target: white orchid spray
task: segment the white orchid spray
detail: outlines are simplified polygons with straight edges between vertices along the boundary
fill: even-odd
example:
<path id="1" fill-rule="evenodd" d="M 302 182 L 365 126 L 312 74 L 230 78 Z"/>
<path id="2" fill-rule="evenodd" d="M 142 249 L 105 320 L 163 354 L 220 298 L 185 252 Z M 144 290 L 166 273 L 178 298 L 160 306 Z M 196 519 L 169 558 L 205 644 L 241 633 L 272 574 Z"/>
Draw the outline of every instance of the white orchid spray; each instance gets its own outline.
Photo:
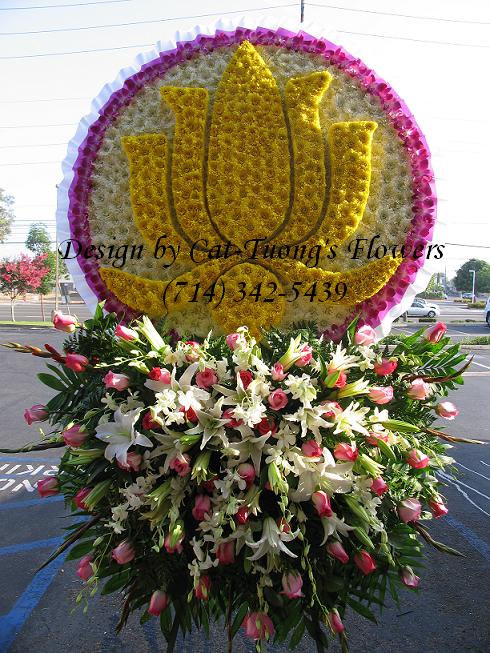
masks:
<path id="1" fill-rule="evenodd" d="M 115 458 L 124 466 L 127 462 L 127 454 L 130 447 L 136 445 L 144 447 L 154 447 L 153 442 L 146 436 L 135 429 L 135 425 L 138 420 L 142 409 L 140 408 L 123 413 L 119 406 L 114 413 L 114 421 L 101 422 L 95 429 L 96 437 L 107 445 L 104 452 L 105 459 L 111 461 Z"/>

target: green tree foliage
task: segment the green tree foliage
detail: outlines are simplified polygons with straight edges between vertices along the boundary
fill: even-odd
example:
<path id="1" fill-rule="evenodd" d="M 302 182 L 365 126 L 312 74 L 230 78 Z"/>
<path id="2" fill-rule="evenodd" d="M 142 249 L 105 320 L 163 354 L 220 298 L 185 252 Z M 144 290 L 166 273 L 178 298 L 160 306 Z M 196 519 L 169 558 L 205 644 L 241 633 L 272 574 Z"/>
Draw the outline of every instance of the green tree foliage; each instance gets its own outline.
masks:
<path id="1" fill-rule="evenodd" d="M 474 269 L 476 273 L 475 288 L 475 293 L 486 293 L 490 292 L 490 264 L 483 260 L 475 259 L 471 259 L 463 264 L 458 270 L 453 283 L 458 291 L 467 292 L 472 292 L 473 275 L 469 272 Z"/>
<path id="2" fill-rule="evenodd" d="M 42 223 L 33 223 L 30 228 L 25 243 L 28 249 L 38 256 L 44 254 L 46 255 L 45 260 L 49 270 L 37 291 L 42 295 L 47 295 L 53 290 L 56 280 L 56 261 L 57 253 L 51 249 L 51 240 L 46 225 Z M 66 267 L 63 261 L 58 257 L 59 272 L 60 276 L 66 273 Z"/>
<path id="3" fill-rule="evenodd" d="M 13 220 L 13 212 L 11 207 L 14 201 L 12 197 L 6 194 L 4 190 L 0 188 L 0 243 L 4 241 L 11 232 L 11 224 Z"/>

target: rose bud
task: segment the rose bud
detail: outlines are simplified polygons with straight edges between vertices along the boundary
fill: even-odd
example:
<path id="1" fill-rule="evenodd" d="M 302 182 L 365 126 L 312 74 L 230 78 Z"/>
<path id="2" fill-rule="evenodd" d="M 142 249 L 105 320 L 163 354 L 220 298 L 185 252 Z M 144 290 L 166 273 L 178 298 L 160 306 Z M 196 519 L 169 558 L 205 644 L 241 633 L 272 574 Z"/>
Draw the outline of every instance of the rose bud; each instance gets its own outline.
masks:
<path id="1" fill-rule="evenodd" d="M 414 574 L 413 570 L 409 567 L 405 567 L 401 573 L 401 580 L 404 585 L 411 588 L 416 588 L 419 584 L 420 578 Z"/>
<path id="2" fill-rule="evenodd" d="M 235 563 L 235 545 L 233 541 L 229 541 L 227 542 L 223 542 L 219 544 L 216 550 L 216 557 L 221 565 L 227 565 Z"/>
<path id="3" fill-rule="evenodd" d="M 94 572 L 91 564 L 90 564 L 93 559 L 93 554 L 87 554 L 80 559 L 76 573 L 82 580 L 86 581 L 93 576 Z"/>
<path id="4" fill-rule="evenodd" d="M 266 435 L 268 432 L 272 435 L 276 434 L 278 429 L 276 424 L 273 419 L 269 420 L 265 417 L 255 426 L 261 435 Z"/>
<path id="5" fill-rule="evenodd" d="M 179 454 L 170 461 L 169 465 L 170 469 L 174 470 L 180 477 L 184 477 L 189 474 L 191 470 L 190 463 L 191 459 L 188 454 Z"/>
<path id="6" fill-rule="evenodd" d="M 158 616 L 165 611 L 169 604 L 169 599 L 168 595 L 164 591 L 157 590 L 153 592 L 151 597 L 148 609 L 147 608 L 148 613 L 154 616 Z"/>
<path id="7" fill-rule="evenodd" d="M 45 406 L 40 404 L 31 406 L 33 407 L 25 410 L 24 414 L 24 418 L 28 425 L 30 425 L 35 422 L 41 421 L 45 421 L 48 417 L 48 413 Z"/>
<path id="8" fill-rule="evenodd" d="M 330 628 L 333 634 L 340 634 L 345 630 L 345 626 L 344 626 L 337 610 L 333 610 L 328 613 L 327 617 L 327 621 Z"/>
<path id="9" fill-rule="evenodd" d="M 253 376 L 251 372 L 248 370 L 240 370 L 238 374 L 244 389 L 246 390 L 249 386 L 253 380 Z"/>
<path id="10" fill-rule="evenodd" d="M 241 478 L 245 480 L 247 484 L 247 487 L 249 487 L 253 484 L 256 477 L 255 469 L 252 464 L 248 463 L 241 463 L 237 468 L 237 472 Z"/>
<path id="11" fill-rule="evenodd" d="M 453 420 L 459 413 L 459 411 L 454 404 L 448 401 L 445 401 L 438 404 L 435 409 L 437 414 L 441 417 L 448 420 Z"/>
<path id="12" fill-rule="evenodd" d="M 313 351 L 310 345 L 306 344 L 299 349 L 303 353 L 300 357 L 295 363 L 297 367 L 304 367 L 310 364 L 313 358 Z"/>
<path id="13" fill-rule="evenodd" d="M 326 410 L 322 415 L 323 418 L 328 419 L 334 419 L 344 411 L 338 402 L 330 401 L 326 401 L 320 405 Z"/>
<path id="14" fill-rule="evenodd" d="M 62 434 L 63 439 L 66 445 L 74 448 L 78 448 L 84 443 L 88 436 L 87 432 L 81 430 L 82 426 L 77 424 L 65 430 Z"/>
<path id="15" fill-rule="evenodd" d="M 212 584 L 209 576 L 203 574 L 199 579 L 198 583 L 194 590 L 194 593 L 197 599 L 205 601 L 209 600 L 209 592 Z"/>
<path id="16" fill-rule="evenodd" d="M 224 411 L 222 415 L 222 419 L 224 419 L 228 420 L 226 426 L 230 428 L 236 428 L 239 426 L 243 425 L 243 421 L 241 420 L 236 420 L 233 413 L 233 408 L 229 408 Z"/>
<path id="17" fill-rule="evenodd" d="M 77 324 L 77 320 L 74 316 L 65 314 L 59 311 L 55 311 L 53 318 L 53 325 L 55 329 L 68 333 L 74 332 Z"/>
<path id="18" fill-rule="evenodd" d="M 357 448 L 353 448 L 350 444 L 342 442 L 337 444 L 334 449 L 333 454 L 336 459 L 345 461 L 354 462 L 357 458 L 359 453 Z"/>
<path id="19" fill-rule="evenodd" d="M 68 353 L 65 357 L 65 361 L 64 363 L 66 367 L 77 373 L 84 372 L 89 364 L 89 360 L 85 356 L 78 354 Z"/>
<path id="20" fill-rule="evenodd" d="M 309 457 L 315 458 L 323 456 L 323 450 L 321 446 L 313 439 L 312 439 L 302 444 L 301 449 L 304 456 Z"/>
<path id="21" fill-rule="evenodd" d="M 109 370 L 103 379 L 106 389 L 114 389 L 118 391 L 122 391 L 128 388 L 130 384 L 130 380 L 128 376 L 124 374 L 116 373 Z"/>
<path id="22" fill-rule="evenodd" d="M 272 369 L 271 376 L 274 381 L 281 381 L 285 379 L 287 377 L 288 373 L 284 371 L 283 365 L 281 363 L 277 362 L 276 362 L 273 367 Z"/>
<path id="23" fill-rule="evenodd" d="M 430 327 L 425 331 L 424 336 L 428 342 L 434 343 L 438 343 L 440 341 L 447 329 L 446 325 L 442 322 L 437 322 L 434 326 Z"/>
<path id="24" fill-rule="evenodd" d="M 430 461 L 428 456 L 424 454 L 424 453 L 417 449 L 413 449 L 407 454 L 406 462 L 412 467 L 416 469 L 422 469 L 428 466 Z"/>
<path id="25" fill-rule="evenodd" d="M 197 495 L 195 498 L 195 502 L 192 510 L 192 514 L 195 519 L 200 522 L 204 520 L 205 515 L 209 514 L 211 510 L 211 501 L 208 495 Z"/>
<path id="26" fill-rule="evenodd" d="M 142 421 L 142 428 L 146 430 L 155 430 L 161 428 L 159 423 L 153 420 L 152 415 L 150 411 L 149 411 L 144 414 Z"/>
<path id="27" fill-rule="evenodd" d="M 239 508 L 235 514 L 235 521 L 239 524 L 243 525 L 243 524 L 247 523 L 250 514 L 250 510 L 249 506 L 244 505 Z"/>
<path id="28" fill-rule="evenodd" d="M 304 596 L 301 591 L 303 583 L 301 575 L 297 572 L 290 572 L 287 574 L 283 574 L 282 579 L 282 584 L 283 590 L 279 593 L 286 596 L 290 599 L 300 598 Z"/>
<path id="29" fill-rule="evenodd" d="M 39 480 L 36 485 L 39 495 L 43 498 L 59 494 L 59 485 L 57 477 L 51 476 L 44 479 Z"/>
<path id="30" fill-rule="evenodd" d="M 448 514 L 448 508 L 444 503 L 441 497 L 439 495 L 434 499 L 427 502 L 433 514 L 434 518 L 439 518 Z"/>
<path id="31" fill-rule="evenodd" d="M 225 339 L 226 343 L 231 350 L 235 350 L 238 346 L 241 337 L 239 333 L 232 333 L 228 335 L 227 335 Z"/>
<path id="32" fill-rule="evenodd" d="M 134 559 L 135 553 L 133 546 L 129 540 L 123 540 L 120 544 L 113 549 L 111 554 L 113 559 L 115 560 L 117 564 L 122 565 L 126 564 Z"/>
<path id="33" fill-rule="evenodd" d="M 171 375 L 168 370 L 164 368 L 155 367 L 148 373 L 148 378 L 155 381 L 158 381 L 165 384 L 171 384 Z"/>
<path id="34" fill-rule="evenodd" d="M 200 388 L 205 389 L 209 388 L 218 382 L 217 376 L 214 370 L 210 368 L 206 368 L 202 371 L 197 373 L 195 378 L 197 386 Z"/>
<path id="35" fill-rule="evenodd" d="M 392 359 L 387 359 L 383 358 L 381 362 L 374 364 L 374 372 L 379 376 L 387 376 L 391 374 L 396 370 L 397 366 L 397 361 Z"/>
<path id="36" fill-rule="evenodd" d="M 286 533 L 290 533 L 291 529 L 290 525 L 284 517 L 281 517 L 278 521 L 277 519 L 277 524 L 281 532 Z"/>
<path id="37" fill-rule="evenodd" d="M 77 493 L 74 497 L 73 500 L 76 505 L 80 510 L 87 511 L 88 509 L 84 502 L 84 500 L 93 489 L 88 487 L 82 487 Z"/>
<path id="38" fill-rule="evenodd" d="M 318 514 L 321 518 L 328 517 L 332 517 L 333 513 L 331 506 L 330 499 L 326 492 L 320 490 L 315 492 L 311 495 L 311 499 Z"/>
<path id="39" fill-rule="evenodd" d="M 379 497 L 383 495 L 389 489 L 388 486 L 382 477 L 378 477 L 378 478 L 373 479 L 371 485 L 371 491 L 373 492 Z"/>
<path id="40" fill-rule="evenodd" d="M 134 340 L 138 338 L 138 334 L 135 330 L 131 329 L 119 324 L 115 330 L 115 336 L 121 339 L 126 341 L 130 341 Z"/>
<path id="41" fill-rule="evenodd" d="M 189 350 L 185 357 L 187 362 L 195 362 L 199 360 L 200 346 L 198 342 L 194 341 L 186 341 L 184 344 L 188 346 Z"/>
<path id="42" fill-rule="evenodd" d="M 275 634 L 275 629 L 272 621 L 268 615 L 262 612 L 251 612 L 246 615 L 242 625 L 245 629 L 246 636 L 254 640 L 259 640 L 268 639 Z"/>
<path id="43" fill-rule="evenodd" d="M 183 536 L 175 542 L 175 545 L 172 545 L 171 539 L 171 535 L 169 532 L 164 539 L 164 546 L 168 554 L 178 553 L 182 553 L 183 549 L 182 542 L 184 538 Z"/>
<path id="44" fill-rule="evenodd" d="M 338 540 L 333 540 L 328 543 L 326 547 L 328 553 L 333 557 L 343 564 L 345 564 L 349 561 L 349 557 L 342 544 Z"/>
<path id="45" fill-rule="evenodd" d="M 398 513 L 401 520 L 405 523 L 409 523 L 414 521 L 418 521 L 421 515 L 421 504 L 417 499 L 413 498 L 409 498 L 403 500 L 398 507 Z"/>
<path id="46" fill-rule="evenodd" d="M 379 405 L 388 404 L 393 398 L 393 388 L 390 386 L 372 386 L 369 390 L 368 396 L 370 400 Z"/>
<path id="47" fill-rule="evenodd" d="M 366 435 L 366 442 L 374 446 L 378 446 L 378 440 L 381 440 L 387 443 L 389 439 L 389 436 L 387 432 L 377 432 L 371 431 L 367 437 Z"/>
<path id="48" fill-rule="evenodd" d="M 354 338 L 355 345 L 368 346 L 372 344 L 376 341 L 376 333 L 374 329 L 368 325 L 364 325 L 359 328 L 356 332 Z"/>
<path id="49" fill-rule="evenodd" d="M 344 371 L 340 371 L 339 375 L 336 381 L 333 386 L 333 388 L 336 388 L 340 389 L 344 387 L 346 385 L 347 381 L 347 377 L 345 372 Z M 327 371 L 329 375 L 339 371 L 334 368 L 329 367 Z"/>
<path id="50" fill-rule="evenodd" d="M 120 461 L 117 461 L 117 466 L 124 471 L 132 471 L 136 472 L 140 471 L 142 459 L 141 455 L 133 451 L 127 453 L 126 462 L 125 464 Z"/>
<path id="51" fill-rule="evenodd" d="M 369 574 L 376 570 L 376 565 L 375 561 L 369 553 L 364 550 L 362 550 L 354 555 L 354 561 L 356 565 L 361 571 L 365 575 Z"/>
<path id="52" fill-rule="evenodd" d="M 410 384 L 407 394 L 408 397 L 414 400 L 424 400 L 430 395 L 431 391 L 430 385 L 425 382 L 422 378 L 415 378 Z"/>
<path id="53" fill-rule="evenodd" d="M 285 392 L 281 389 L 275 389 L 268 397 L 268 402 L 272 409 L 277 411 L 280 410 L 286 406 L 288 402 L 288 398 Z"/>

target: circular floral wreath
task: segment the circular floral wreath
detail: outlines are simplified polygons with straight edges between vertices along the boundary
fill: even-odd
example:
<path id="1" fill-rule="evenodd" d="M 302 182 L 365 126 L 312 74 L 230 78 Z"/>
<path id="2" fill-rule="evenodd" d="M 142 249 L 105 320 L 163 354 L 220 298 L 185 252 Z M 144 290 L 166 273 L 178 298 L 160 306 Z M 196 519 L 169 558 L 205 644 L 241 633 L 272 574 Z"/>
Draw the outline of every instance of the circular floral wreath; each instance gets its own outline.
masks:
<path id="1" fill-rule="evenodd" d="M 436 200 L 427 144 L 408 108 L 391 87 L 365 65 L 326 39 L 279 28 L 217 28 L 212 35 L 197 33 L 139 61 L 137 67 L 121 71 L 115 83 L 105 88 L 94 103 L 94 112 L 82 121 L 65 160 L 65 177 L 59 189 L 58 225 L 68 260 L 68 266 L 89 306 L 106 299 L 105 307 L 129 319 L 143 313 L 167 319 L 178 331 L 229 332 L 245 322 L 254 334 L 275 325 L 287 328 L 300 319 L 315 321 L 331 338 L 338 338 L 354 315 L 384 334 L 428 281 L 422 270 L 435 219 Z"/>

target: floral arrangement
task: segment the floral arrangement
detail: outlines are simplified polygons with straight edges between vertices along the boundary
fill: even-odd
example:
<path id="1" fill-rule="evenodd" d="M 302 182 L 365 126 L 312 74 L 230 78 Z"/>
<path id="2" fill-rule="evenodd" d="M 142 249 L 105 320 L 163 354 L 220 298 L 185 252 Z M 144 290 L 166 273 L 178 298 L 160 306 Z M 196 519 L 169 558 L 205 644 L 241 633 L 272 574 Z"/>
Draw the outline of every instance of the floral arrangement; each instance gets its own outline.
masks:
<path id="1" fill-rule="evenodd" d="M 274 326 L 289 330 L 299 318 L 315 322 L 330 338 L 339 339 L 355 315 L 372 327 L 391 322 L 395 312 L 401 313 L 417 290 L 414 283 L 425 260 L 435 218 L 435 194 L 428 147 L 410 111 L 390 86 L 364 64 L 325 39 L 302 32 L 237 26 L 190 38 L 144 56 L 144 65 L 123 70 L 114 84 L 104 89 L 94 105 L 100 109 L 83 119 L 65 162 L 65 178 L 59 189 L 58 226 L 62 237 L 79 243 L 79 256 L 70 251 L 67 263 L 83 297 L 92 308 L 103 299 L 107 308 L 130 319 L 144 313 L 155 319 L 166 316 L 168 325 L 180 331 L 225 334 L 246 323 L 254 337 Z M 353 257 L 352 239 L 363 242 L 361 255 Z"/>
<path id="2" fill-rule="evenodd" d="M 397 601 L 400 587 L 417 589 L 421 564 L 421 538 L 444 552 L 458 553 L 433 539 L 425 523 L 448 512 L 436 473 L 452 463 L 447 450 L 458 439 L 432 426 L 437 416 L 451 421 L 459 410 L 443 397 L 462 380 L 464 355 L 448 341 L 442 322 L 410 336 L 392 336 L 390 347 L 376 341 L 373 328 L 352 323 L 339 344 L 318 336 L 315 325 L 301 324 L 286 334 L 270 329 L 258 343 L 245 326 L 228 335 L 200 340 L 171 333 L 164 337 L 147 317 L 126 327 L 99 306 L 93 319 L 79 326 L 74 317 L 55 314 L 54 327 L 69 333 L 62 352 L 10 343 L 11 348 L 55 360 L 39 378 L 57 393 L 46 406 L 36 405 L 24 413 L 28 423 L 49 422 L 53 428 L 42 440 L 19 451 L 65 446 L 58 474 L 37 483 L 41 497 L 61 493 L 79 521 L 69 529 L 63 544 L 50 559 L 72 546 L 68 558 L 79 559 L 77 573 L 86 583 L 77 600 L 81 603 L 100 589 L 102 593 L 123 592 L 119 629 L 132 611 L 140 610 L 142 622 L 157 616 L 171 652 L 179 631 L 188 632 L 193 624 L 207 630 L 210 622 L 224 616 L 231 650 L 234 637 L 241 625 L 260 651 L 264 640 L 287 641 L 293 650 L 307 630 L 321 651 L 327 646 L 326 624 L 348 650 L 343 617 L 348 608 L 374 620 L 373 608 L 384 605 L 387 590 Z"/>

